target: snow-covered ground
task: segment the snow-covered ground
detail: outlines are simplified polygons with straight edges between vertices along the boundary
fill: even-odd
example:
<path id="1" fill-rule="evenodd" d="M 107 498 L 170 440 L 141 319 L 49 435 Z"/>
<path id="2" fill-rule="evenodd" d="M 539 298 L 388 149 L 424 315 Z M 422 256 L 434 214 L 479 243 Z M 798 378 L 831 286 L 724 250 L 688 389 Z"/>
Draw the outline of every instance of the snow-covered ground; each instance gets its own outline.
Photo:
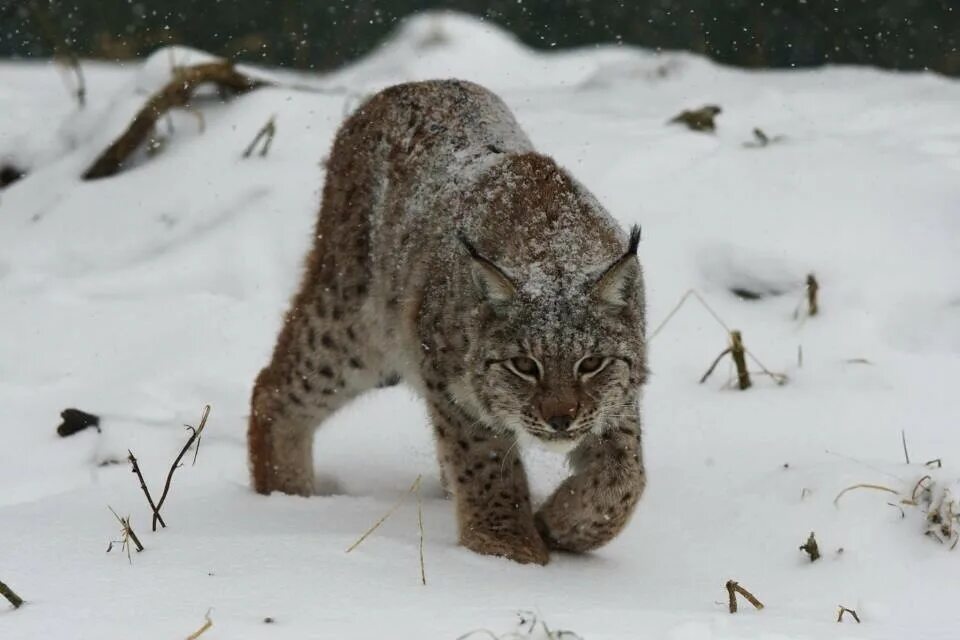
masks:
<path id="1" fill-rule="evenodd" d="M 87 65 L 88 108 L 77 112 L 51 64 L 0 62 L 0 161 L 27 167 L 30 176 L 0 192 L 0 576 L 29 602 L 17 611 L 0 601 L 1 638 L 184 638 L 201 625 L 209 608 L 213 625 L 202 638 L 449 638 L 483 627 L 498 635 L 515 630 L 517 610 L 536 610 L 553 629 L 569 629 L 588 639 L 957 638 L 960 553 L 926 535 L 926 504 L 894 506 L 926 475 L 935 501 L 960 480 L 960 85 L 938 76 L 849 68 L 755 73 L 725 68 L 690 55 L 606 47 L 556 53 L 533 52 L 494 27 L 460 16 L 414 18 L 377 52 L 338 73 L 322 77 L 261 71 L 320 91 L 274 87 L 202 107 L 204 131 L 193 113 L 176 113 L 161 152 L 113 178 L 83 183 L 78 177 L 176 64 L 201 61 L 196 51 L 161 52 L 143 65 Z M 248 487 L 244 442 L 248 395 L 255 374 L 266 361 L 308 243 L 323 179 L 323 159 L 340 120 L 364 95 L 398 81 L 448 76 L 473 79 L 502 94 L 541 151 L 552 154 L 592 189 L 623 224 L 642 222 L 651 325 L 655 327 L 688 289 L 696 289 L 767 367 L 790 376 L 784 387 L 760 375 L 747 393 L 727 388 L 727 363 L 703 386 L 697 381 L 727 341 L 723 328 L 693 298 L 650 343 L 652 376 L 644 406 L 649 487 L 632 524 L 613 544 L 587 557 L 556 556 L 545 569 L 475 555 L 457 546 L 452 504 L 443 498 L 424 408 L 406 388 L 379 391 L 346 408 L 316 437 L 322 497 L 256 496 Z M 123 458 L 133 449 L 155 494 L 206 402 L 213 407 L 196 465 L 178 470 L 164 513 L 169 528 L 152 534 L 145 499 Z M 343 551 L 399 498 L 422 473 L 426 587 L 420 584 L 416 503 L 411 498 L 355 552 Z M 715 136 L 664 123 L 677 111 L 710 103 L 723 106 Z M 58 413 L 69 405 L 104 415 L 103 431 L 58 438 Z M 104 550 L 119 530 L 106 505 L 130 517 L 146 549 L 132 558 Z M 528 455 L 540 497 L 561 476 L 563 460 L 536 451 Z M 724 582 L 736 578 L 767 605 L 726 613 Z M 240 158 L 257 130 L 275 113 L 278 131 L 268 157 Z M 819 278 L 821 315 L 793 318 L 809 271 Z M 745 148 L 755 126 L 785 139 L 764 148 Z M 812 564 L 797 547 L 814 531 L 824 557 Z M 779 293 L 755 302 L 738 299 L 731 287 Z M 836 622 L 838 604 L 857 610 L 863 623 Z M 865 488 L 836 495 L 857 482 L 884 485 L 902 496 Z M 903 430 L 913 464 L 904 463 Z"/>

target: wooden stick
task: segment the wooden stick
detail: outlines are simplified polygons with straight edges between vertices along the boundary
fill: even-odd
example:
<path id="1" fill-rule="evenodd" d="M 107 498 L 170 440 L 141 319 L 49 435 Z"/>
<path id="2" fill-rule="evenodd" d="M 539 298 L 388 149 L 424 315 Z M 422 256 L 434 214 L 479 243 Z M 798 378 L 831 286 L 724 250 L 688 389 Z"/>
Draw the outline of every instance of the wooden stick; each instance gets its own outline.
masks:
<path id="1" fill-rule="evenodd" d="M 165 522 L 159 514 L 158 509 L 148 489 L 139 467 L 138 462 L 132 451 L 128 449 L 128 460 L 132 466 L 132 472 L 135 473 L 138 479 L 142 490 L 154 515 L 162 527 L 166 527 Z"/>
<path id="2" fill-rule="evenodd" d="M 169 492 L 174 472 L 179 467 L 180 461 L 193 444 L 197 441 L 197 453 L 199 448 L 199 439 L 205 426 L 211 409 L 210 405 L 206 405 L 203 412 L 199 426 L 196 428 L 189 427 L 192 431 L 191 436 L 178 455 L 168 473 L 163 491 L 154 511 L 152 526 L 152 530 L 156 531 L 158 522 L 160 518 L 159 512 L 162 507 Z M 194 464 L 196 459 L 195 455 Z"/>
<path id="3" fill-rule="evenodd" d="M 0 581 L 0 594 L 16 609 L 23 605 L 24 601 L 7 585 L 4 582 Z"/>
<path id="4" fill-rule="evenodd" d="M 731 342 L 730 351 L 737 370 L 738 384 L 739 389 L 744 390 L 749 389 L 752 385 L 746 363 L 745 354 L 745 350 L 742 339 L 742 333 L 738 330 L 732 330 L 730 333 Z"/>

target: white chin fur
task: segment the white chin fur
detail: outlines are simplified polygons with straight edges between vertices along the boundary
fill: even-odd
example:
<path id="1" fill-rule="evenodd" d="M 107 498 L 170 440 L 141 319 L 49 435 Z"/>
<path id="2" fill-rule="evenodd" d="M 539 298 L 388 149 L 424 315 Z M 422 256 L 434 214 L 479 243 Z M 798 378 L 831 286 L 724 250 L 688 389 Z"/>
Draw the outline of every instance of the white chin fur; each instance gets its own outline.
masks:
<path id="1" fill-rule="evenodd" d="M 562 441 L 547 441 L 534 436 L 521 427 L 517 427 L 513 429 L 522 447 L 527 448 L 536 447 L 552 453 L 564 455 L 570 453 L 579 444 L 581 439 Z"/>

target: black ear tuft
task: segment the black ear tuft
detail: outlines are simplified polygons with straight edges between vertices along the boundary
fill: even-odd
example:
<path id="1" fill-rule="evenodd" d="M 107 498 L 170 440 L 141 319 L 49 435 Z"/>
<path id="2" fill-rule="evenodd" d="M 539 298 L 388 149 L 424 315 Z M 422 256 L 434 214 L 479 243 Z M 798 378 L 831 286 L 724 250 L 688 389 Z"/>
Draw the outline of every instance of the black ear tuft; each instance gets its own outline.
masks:
<path id="1" fill-rule="evenodd" d="M 638 247 L 641 237 L 641 228 L 639 224 L 635 224 L 630 228 L 629 242 L 627 251 L 627 255 L 637 255 Z"/>

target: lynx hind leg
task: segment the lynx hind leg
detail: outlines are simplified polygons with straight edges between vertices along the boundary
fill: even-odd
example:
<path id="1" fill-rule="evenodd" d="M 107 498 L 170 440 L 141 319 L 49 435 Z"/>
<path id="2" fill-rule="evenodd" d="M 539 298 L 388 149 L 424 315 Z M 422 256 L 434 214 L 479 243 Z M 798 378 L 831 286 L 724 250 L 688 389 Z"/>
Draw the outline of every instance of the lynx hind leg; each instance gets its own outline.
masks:
<path id="1" fill-rule="evenodd" d="M 548 549 L 535 528 L 526 475 L 513 436 L 497 433 L 468 419 L 461 410 L 443 397 L 433 397 L 429 403 L 433 421 L 442 473 L 448 488 L 453 493 L 456 503 L 460 544 L 477 553 L 504 557 L 522 563 L 546 564 L 549 559 Z"/>
<path id="2" fill-rule="evenodd" d="M 383 379 L 379 357 L 362 328 L 344 314 L 334 323 L 320 316 L 297 313 L 290 316 L 279 339 L 271 364 L 258 376 L 252 395 L 248 437 L 249 456 L 254 490 L 265 495 L 273 491 L 306 496 L 314 493 L 313 432 L 331 414 L 361 393 L 377 386 Z"/>

